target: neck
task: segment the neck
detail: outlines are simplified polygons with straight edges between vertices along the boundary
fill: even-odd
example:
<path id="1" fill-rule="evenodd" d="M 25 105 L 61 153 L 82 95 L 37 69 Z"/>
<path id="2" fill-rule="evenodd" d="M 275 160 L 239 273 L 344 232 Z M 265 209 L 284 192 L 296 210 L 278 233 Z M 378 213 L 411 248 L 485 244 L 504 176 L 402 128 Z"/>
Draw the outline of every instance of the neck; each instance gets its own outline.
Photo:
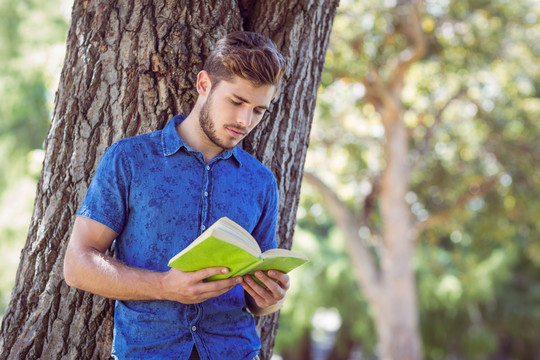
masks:
<path id="1" fill-rule="evenodd" d="M 214 158 L 224 151 L 223 149 L 217 146 L 209 139 L 201 128 L 199 120 L 199 112 L 200 106 L 196 105 L 186 119 L 179 124 L 176 128 L 178 134 L 190 147 L 202 153 L 206 163 L 209 163 Z"/>

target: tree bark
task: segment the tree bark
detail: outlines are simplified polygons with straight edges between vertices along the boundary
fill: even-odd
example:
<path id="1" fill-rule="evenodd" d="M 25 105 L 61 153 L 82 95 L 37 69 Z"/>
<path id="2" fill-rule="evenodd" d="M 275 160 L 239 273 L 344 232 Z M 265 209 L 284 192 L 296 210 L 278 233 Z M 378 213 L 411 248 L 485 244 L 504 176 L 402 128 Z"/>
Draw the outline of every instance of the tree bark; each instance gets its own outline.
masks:
<path id="1" fill-rule="evenodd" d="M 244 147 L 272 169 L 278 181 L 281 199 L 278 238 L 279 246 L 291 248 L 301 180 L 316 96 L 332 23 L 338 1 L 304 0 L 292 3 L 287 0 L 261 1 L 230 1 L 225 4 L 214 1 L 182 0 L 143 1 L 127 0 L 76 1 L 72 13 L 72 22 L 67 41 L 67 53 L 55 102 L 55 108 L 45 145 L 46 155 L 38 187 L 30 229 L 22 255 L 10 304 L 2 322 L 0 338 L 0 354 L 4 359 L 100 359 L 109 357 L 112 335 L 113 301 L 69 288 L 62 279 L 63 258 L 75 214 L 83 198 L 99 159 L 107 147 L 116 140 L 162 128 L 174 114 L 189 112 L 196 99 L 195 79 L 214 42 L 228 32 L 241 29 L 259 32 L 271 38 L 286 57 L 288 67 L 281 95 L 257 129 L 244 143 Z M 261 359 L 270 359 L 278 323 L 278 314 L 259 319 L 258 326 L 263 344 Z"/>

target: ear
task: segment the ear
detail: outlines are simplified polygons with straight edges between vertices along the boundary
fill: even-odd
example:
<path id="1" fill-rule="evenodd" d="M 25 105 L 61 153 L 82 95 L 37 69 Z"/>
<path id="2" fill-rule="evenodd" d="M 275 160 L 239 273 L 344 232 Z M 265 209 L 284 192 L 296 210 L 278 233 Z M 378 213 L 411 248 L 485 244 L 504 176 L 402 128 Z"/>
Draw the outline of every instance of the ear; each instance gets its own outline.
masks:
<path id="1" fill-rule="evenodd" d="M 197 90 L 200 96 L 207 96 L 210 92 L 212 86 L 209 74 L 204 70 L 198 73 L 197 80 Z"/>

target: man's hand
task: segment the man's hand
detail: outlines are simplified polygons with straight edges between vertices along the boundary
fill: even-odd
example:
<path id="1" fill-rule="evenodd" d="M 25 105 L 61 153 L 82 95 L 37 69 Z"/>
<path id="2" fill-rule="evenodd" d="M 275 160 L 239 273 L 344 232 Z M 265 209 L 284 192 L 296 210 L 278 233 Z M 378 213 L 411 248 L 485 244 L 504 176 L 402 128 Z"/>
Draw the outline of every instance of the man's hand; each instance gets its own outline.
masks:
<path id="1" fill-rule="evenodd" d="M 248 307 L 253 314 L 259 316 L 270 314 L 280 309 L 283 303 L 286 293 L 289 288 L 289 276 L 281 272 L 274 270 L 270 270 L 267 275 L 261 271 L 257 271 L 255 274 L 256 278 L 262 282 L 267 287 L 265 288 L 258 283 L 249 275 L 244 276 L 243 279 L 242 285 L 247 294 L 246 299 Z"/>
<path id="2" fill-rule="evenodd" d="M 203 282 L 206 278 L 216 275 L 229 273 L 227 268 L 210 268 L 188 273 L 173 269 L 166 272 L 156 272 L 128 266 L 106 254 L 107 250 L 117 235 L 114 231 L 96 221 L 84 217 L 78 216 L 75 221 L 73 232 L 67 248 L 64 260 L 64 277 L 68 285 L 102 296 L 118 300 L 169 300 L 181 302 L 187 304 L 201 302 L 215 296 L 223 294 L 242 282 L 243 278 L 239 277 L 211 282 Z"/>
<path id="3" fill-rule="evenodd" d="M 221 275 L 226 274 L 230 271 L 226 268 L 216 267 L 218 268 L 208 268 L 193 272 L 183 272 L 174 268 L 169 270 L 165 275 L 162 283 L 165 299 L 179 302 L 185 304 L 191 304 L 200 303 L 210 298 L 219 296 L 227 292 L 237 285 L 242 283 L 242 277 L 238 277 L 208 282 L 204 282 L 205 279 L 215 275 Z"/>

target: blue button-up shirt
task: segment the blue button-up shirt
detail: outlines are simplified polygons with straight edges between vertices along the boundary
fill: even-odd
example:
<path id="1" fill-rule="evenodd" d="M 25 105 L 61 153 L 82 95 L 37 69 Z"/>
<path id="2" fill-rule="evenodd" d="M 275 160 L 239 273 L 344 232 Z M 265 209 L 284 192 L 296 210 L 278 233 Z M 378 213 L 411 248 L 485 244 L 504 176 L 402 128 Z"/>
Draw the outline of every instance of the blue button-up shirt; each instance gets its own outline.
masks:
<path id="1" fill-rule="evenodd" d="M 176 127 L 185 117 L 176 115 L 163 130 L 121 140 L 112 145 L 103 155 L 78 214 L 100 222 L 119 234 L 115 242 L 116 257 L 129 266 L 163 272 L 168 270 L 168 260 L 187 246 L 208 227 L 225 215 L 240 224 L 254 236 L 263 251 L 275 247 L 278 200 L 276 181 L 271 171 L 239 147 L 225 151 L 206 164 L 202 154 L 188 146 L 177 133 Z M 227 293 L 199 304 L 187 305 L 171 301 L 116 301 L 113 347 L 113 355 L 121 359 L 187 359 L 195 343 L 202 359 L 252 359 L 260 349 L 260 341 L 256 332 L 252 315 L 246 311 L 243 288 L 239 285 Z"/>

